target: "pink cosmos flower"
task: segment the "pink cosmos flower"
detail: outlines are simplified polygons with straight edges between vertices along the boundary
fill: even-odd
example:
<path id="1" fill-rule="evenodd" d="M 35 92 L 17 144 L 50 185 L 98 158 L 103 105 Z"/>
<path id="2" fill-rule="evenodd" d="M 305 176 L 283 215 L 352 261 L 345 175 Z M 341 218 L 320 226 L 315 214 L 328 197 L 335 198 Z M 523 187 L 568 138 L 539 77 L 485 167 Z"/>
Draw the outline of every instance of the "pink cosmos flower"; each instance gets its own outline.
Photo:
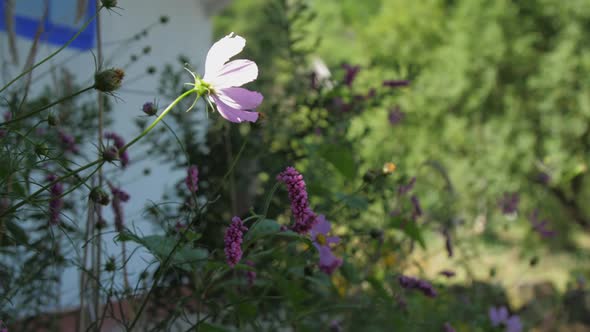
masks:
<path id="1" fill-rule="evenodd" d="M 255 122 L 257 121 L 259 114 L 251 111 L 258 107 L 263 100 L 263 96 L 257 92 L 248 90 L 239 87 L 256 79 L 258 75 L 258 67 L 253 61 L 242 59 L 235 60 L 228 62 L 230 58 L 241 52 L 244 47 L 246 42 L 244 38 L 231 33 L 215 43 L 208 52 L 205 65 L 205 74 L 203 78 L 202 83 L 196 82 L 195 87 L 200 94 L 200 88 L 208 92 L 207 97 L 209 102 L 215 104 L 220 115 L 229 121 L 239 123 L 244 121 Z"/>
<path id="2" fill-rule="evenodd" d="M 332 244 L 336 244 L 340 242 L 340 237 L 332 236 L 327 235 L 331 232 L 331 224 L 326 219 L 324 215 L 319 215 L 316 222 L 310 230 L 310 234 L 313 244 L 319 252 L 320 257 L 319 266 L 320 270 L 328 275 L 333 273 L 333 271 L 342 265 L 342 259 L 337 257 L 334 255 L 330 246 Z"/>

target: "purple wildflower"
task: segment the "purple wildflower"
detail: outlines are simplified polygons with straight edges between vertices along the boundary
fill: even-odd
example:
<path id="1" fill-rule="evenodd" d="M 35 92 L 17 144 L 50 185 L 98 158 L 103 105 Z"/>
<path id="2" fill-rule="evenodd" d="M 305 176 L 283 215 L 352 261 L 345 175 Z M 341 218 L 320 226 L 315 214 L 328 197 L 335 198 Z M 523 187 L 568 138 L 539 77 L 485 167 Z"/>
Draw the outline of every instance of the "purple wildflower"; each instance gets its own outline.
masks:
<path id="1" fill-rule="evenodd" d="M 537 182 L 538 182 L 544 185 L 548 185 L 549 184 L 551 180 L 551 177 L 548 173 L 544 172 L 539 172 L 536 177 Z"/>
<path id="2" fill-rule="evenodd" d="M 443 331 L 446 332 L 455 332 L 455 330 L 451 325 L 450 323 L 446 322 L 443 326 Z"/>
<path id="3" fill-rule="evenodd" d="M 51 225 L 55 225 L 59 223 L 59 219 L 60 213 L 64 203 L 62 197 L 64 187 L 62 183 L 57 182 L 50 186 L 49 215 L 50 213 L 49 222 Z M 57 180 L 57 176 L 53 174 L 49 174 L 46 178 L 46 181 L 53 182 Z"/>
<path id="4" fill-rule="evenodd" d="M 413 189 L 414 185 L 416 181 L 416 177 L 412 177 L 408 183 L 404 185 L 400 185 L 400 186 L 398 189 L 398 195 L 404 195 Z"/>
<path id="5" fill-rule="evenodd" d="M 288 167 L 277 176 L 277 180 L 283 182 L 287 187 L 289 194 L 289 198 L 291 202 L 291 209 L 296 223 L 293 225 L 292 230 L 300 234 L 306 234 L 313 226 L 317 220 L 317 216 L 311 209 L 309 206 L 308 196 L 305 183 L 301 174 L 292 167 Z"/>
<path id="6" fill-rule="evenodd" d="M 196 193 L 198 189 L 198 176 L 199 174 L 198 169 L 196 165 L 191 165 L 187 170 L 187 175 L 185 179 L 185 183 L 188 189 L 191 193 Z"/>
<path id="7" fill-rule="evenodd" d="M 451 278 L 455 276 L 456 275 L 454 271 L 448 270 L 443 270 L 439 272 L 439 274 L 444 276 L 448 278 Z"/>
<path id="8" fill-rule="evenodd" d="M 337 320 L 333 320 L 330 322 L 329 331 L 332 332 L 342 332 L 343 330 L 341 324 L 341 322 Z"/>
<path id="9" fill-rule="evenodd" d="M 123 230 L 124 220 L 124 212 L 122 206 L 122 202 L 127 202 L 130 198 L 129 194 L 121 189 L 112 185 L 108 183 L 112 193 L 112 207 L 115 219 L 115 227 L 118 232 L 120 232 Z"/>
<path id="10" fill-rule="evenodd" d="M 75 139 L 72 135 L 65 133 L 62 129 L 58 130 L 58 136 L 63 148 L 67 151 L 77 154 L 79 151 L 79 149 L 75 141 Z"/>
<path id="11" fill-rule="evenodd" d="M 453 249 L 451 236 L 449 231 L 446 227 L 442 232 L 445 239 L 445 246 L 447 251 L 448 257 L 452 257 L 453 255 Z"/>
<path id="12" fill-rule="evenodd" d="M 397 106 L 395 107 L 389 111 L 388 115 L 388 119 L 389 123 L 393 126 L 399 124 L 405 117 L 405 113 L 401 111 L 401 107 Z"/>
<path id="13" fill-rule="evenodd" d="M 119 152 L 125 146 L 125 142 L 122 137 L 117 134 L 113 132 L 107 132 L 109 133 L 105 133 L 104 137 L 107 139 L 112 139 L 113 141 L 114 146 Z M 128 165 L 129 161 L 129 156 L 126 150 L 122 153 L 117 153 L 119 154 L 119 158 L 121 162 L 121 166 L 124 168 Z"/>
<path id="14" fill-rule="evenodd" d="M 324 215 L 319 215 L 316 222 L 310 230 L 310 236 L 311 236 L 313 245 L 318 249 L 320 256 L 319 267 L 321 271 L 329 275 L 333 273 L 335 269 L 341 266 L 343 262 L 341 258 L 338 258 L 334 255 L 330 246 L 332 244 L 336 244 L 340 242 L 340 237 L 332 236 L 327 235 L 331 232 L 331 224 L 326 219 Z"/>
<path id="15" fill-rule="evenodd" d="M 336 97 L 332 99 L 332 109 L 335 111 L 339 111 L 342 113 L 346 113 L 351 110 L 351 104 L 344 102 L 344 100 L 340 97 Z"/>
<path id="16" fill-rule="evenodd" d="M 176 233 L 180 233 L 186 229 L 186 224 L 179 221 L 178 220 L 175 224 L 174 229 Z"/>
<path id="17" fill-rule="evenodd" d="M 197 93 L 208 93 L 207 98 L 210 102 L 215 104 L 220 115 L 230 122 L 235 122 L 239 123 L 245 121 L 256 122 L 260 113 L 248 111 L 258 107 L 263 102 L 263 97 L 260 93 L 239 87 L 256 79 L 258 75 L 258 66 L 252 61 L 243 59 L 235 60 L 228 62 L 231 57 L 241 52 L 247 42 L 244 38 L 231 33 L 212 45 L 207 54 L 205 65 L 205 74 L 201 82 L 195 82 L 195 89 L 202 89 L 204 92 L 197 90 Z"/>
<path id="18" fill-rule="evenodd" d="M 556 231 L 548 229 L 546 225 L 550 222 L 547 220 L 539 220 L 539 214 L 537 209 L 535 209 L 531 215 L 530 214 L 529 220 L 531 223 L 533 230 L 538 233 L 541 237 L 546 238 L 553 237 L 556 233 Z"/>
<path id="19" fill-rule="evenodd" d="M 376 95 L 376 90 L 375 88 L 371 88 L 368 92 L 366 96 L 365 95 L 365 99 L 371 99 L 375 97 Z"/>
<path id="20" fill-rule="evenodd" d="M 497 327 L 502 326 L 506 328 L 505 332 L 518 332 L 522 331 L 522 324 L 520 320 L 519 316 L 515 315 L 510 316 L 506 307 L 504 305 L 500 307 L 491 307 L 488 312 L 489 316 L 492 326 Z"/>
<path id="21" fill-rule="evenodd" d="M 393 88 L 409 86 L 410 82 L 409 80 L 384 80 L 382 83 L 383 86 Z"/>
<path id="22" fill-rule="evenodd" d="M 407 289 L 415 289 L 421 291 L 425 296 L 432 297 L 436 297 L 437 294 L 433 287 L 429 282 L 415 278 L 402 275 L 399 275 L 398 281 L 401 287 Z"/>
<path id="23" fill-rule="evenodd" d="M 358 74 L 360 70 L 360 66 L 352 66 L 346 63 L 345 63 L 341 65 L 343 66 L 342 67 L 345 71 L 344 81 L 343 82 L 346 86 L 350 87 Z"/>
<path id="24" fill-rule="evenodd" d="M 157 109 L 153 102 L 147 102 L 143 104 L 142 109 L 142 110 L 146 115 L 151 116 L 155 115 L 157 113 Z"/>
<path id="25" fill-rule="evenodd" d="M 412 204 L 412 215 L 413 219 L 415 219 L 423 214 L 419 200 L 416 195 L 412 195 L 410 199 Z"/>
<path id="26" fill-rule="evenodd" d="M 310 85 L 313 90 L 318 90 L 320 85 L 320 80 L 319 82 L 318 74 L 314 71 L 313 70 L 310 74 Z"/>
<path id="27" fill-rule="evenodd" d="M 230 267 L 234 267 L 242 258 L 242 250 L 241 246 L 243 239 L 243 232 L 247 231 L 248 229 L 243 223 L 239 217 L 233 216 L 231 225 L 226 229 L 224 240 L 225 248 L 224 250 L 226 257 L 227 262 Z"/>
<path id="28" fill-rule="evenodd" d="M 509 193 L 511 192 L 505 192 L 502 198 L 499 202 L 499 205 L 501 209 L 503 214 L 512 214 L 517 212 L 519 203 L 519 194 L 515 192 Z"/>

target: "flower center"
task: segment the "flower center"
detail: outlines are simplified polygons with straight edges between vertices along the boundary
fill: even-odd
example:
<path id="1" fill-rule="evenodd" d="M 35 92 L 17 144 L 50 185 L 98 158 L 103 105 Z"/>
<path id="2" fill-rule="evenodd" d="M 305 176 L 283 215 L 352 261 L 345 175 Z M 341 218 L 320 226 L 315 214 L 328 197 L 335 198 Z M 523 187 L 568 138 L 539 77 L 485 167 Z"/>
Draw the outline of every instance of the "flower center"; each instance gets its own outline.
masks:
<path id="1" fill-rule="evenodd" d="M 323 246 L 327 244 L 327 240 L 325 235 L 323 234 L 318 234 L 316 237 L 316 242 L 321 245 Z"/>
<path id="2" fill-rule="evenodd" d="M 200 96 L 207 95 L 213 92 L 213 90 L 210 84 L 206 82 L 199 78 L 195 78 L 194 91 L 196 91 L 199 97 Z"/>

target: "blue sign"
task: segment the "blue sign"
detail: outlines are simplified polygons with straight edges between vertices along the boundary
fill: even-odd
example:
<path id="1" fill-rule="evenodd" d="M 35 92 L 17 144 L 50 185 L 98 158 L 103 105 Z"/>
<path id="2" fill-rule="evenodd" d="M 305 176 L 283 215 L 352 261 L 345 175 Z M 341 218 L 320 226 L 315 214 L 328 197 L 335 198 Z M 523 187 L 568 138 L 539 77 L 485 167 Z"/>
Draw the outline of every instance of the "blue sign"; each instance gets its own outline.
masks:
<path id="1" fill-rule="evenodd" d="M 95 0 L 87 0 L 86 10 L 82 18 L 76 21 L 78 0 L 16 0 L 14 3 L 14 28 L 17 35 L 27 38 L 34 39 L 40 24 L 43 24 L 43 32 L 39 41 L 61 46 L 74 36 L 84 24 L 86 22 L 95 15 Z M 95 21 L 92 21 L 86 28 L 68 47 L 84 50 L 92 49 L 94 47 L 95 25 Z M 8 4 L 8 0 L 0 0 L 0 30 L 6 31 L 6 25 L 5 16 Z M 48 5 L 48 12 L 45 18 L 43 17 L 46 2 Z"/>

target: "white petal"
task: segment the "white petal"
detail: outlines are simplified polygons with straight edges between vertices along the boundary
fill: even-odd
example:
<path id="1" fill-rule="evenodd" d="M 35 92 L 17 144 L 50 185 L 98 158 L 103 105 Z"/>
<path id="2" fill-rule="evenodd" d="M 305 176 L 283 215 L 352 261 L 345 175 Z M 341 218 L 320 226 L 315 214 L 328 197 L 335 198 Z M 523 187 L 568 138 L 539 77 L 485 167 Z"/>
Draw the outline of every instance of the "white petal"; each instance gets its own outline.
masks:
<path id="1" fill-rule="evenodd" d="M 216 75 L 222 67 L 229 59 L 242 51 L 246 42 L 244 38 L 231 33 L 224 37 L 212 45 L 207 54 L 205 66 L 205 73 L 204 77 L 212 77 L 212 75 Z"/>
<path id="2" fill-rule="evenodd" d="M 214 76 L 210 76 L 209 80 L 205 79 L 205 81 L 211 84 L 215 88 L 239 87 L 256 79 L 258 75 L 258 67 L 253 61 L 240 59 L 226 63 Z"/>
<path id="3" fill-rule="evenodd" d="M 243 88 L 231 87 L 232 88 L 227 88 L 216 90 L 216 95 L 219 100 L 232 108 L 240 110 L 252 110 L 259 106 L 263 102 L 263 97 L 260 93 Z"/>
<path id="4" fill-rule="evenodd" d="M 232 107 L 226 104 L 215 95 L 211 95 L 210 97 L 216 105 L 217 109 L 221 116 L 231 122 L 240 123 L 244 121 L 255 122 L 257 121 L 259 114 L 258 112 L 251 112 L 232 108 Z"/>

